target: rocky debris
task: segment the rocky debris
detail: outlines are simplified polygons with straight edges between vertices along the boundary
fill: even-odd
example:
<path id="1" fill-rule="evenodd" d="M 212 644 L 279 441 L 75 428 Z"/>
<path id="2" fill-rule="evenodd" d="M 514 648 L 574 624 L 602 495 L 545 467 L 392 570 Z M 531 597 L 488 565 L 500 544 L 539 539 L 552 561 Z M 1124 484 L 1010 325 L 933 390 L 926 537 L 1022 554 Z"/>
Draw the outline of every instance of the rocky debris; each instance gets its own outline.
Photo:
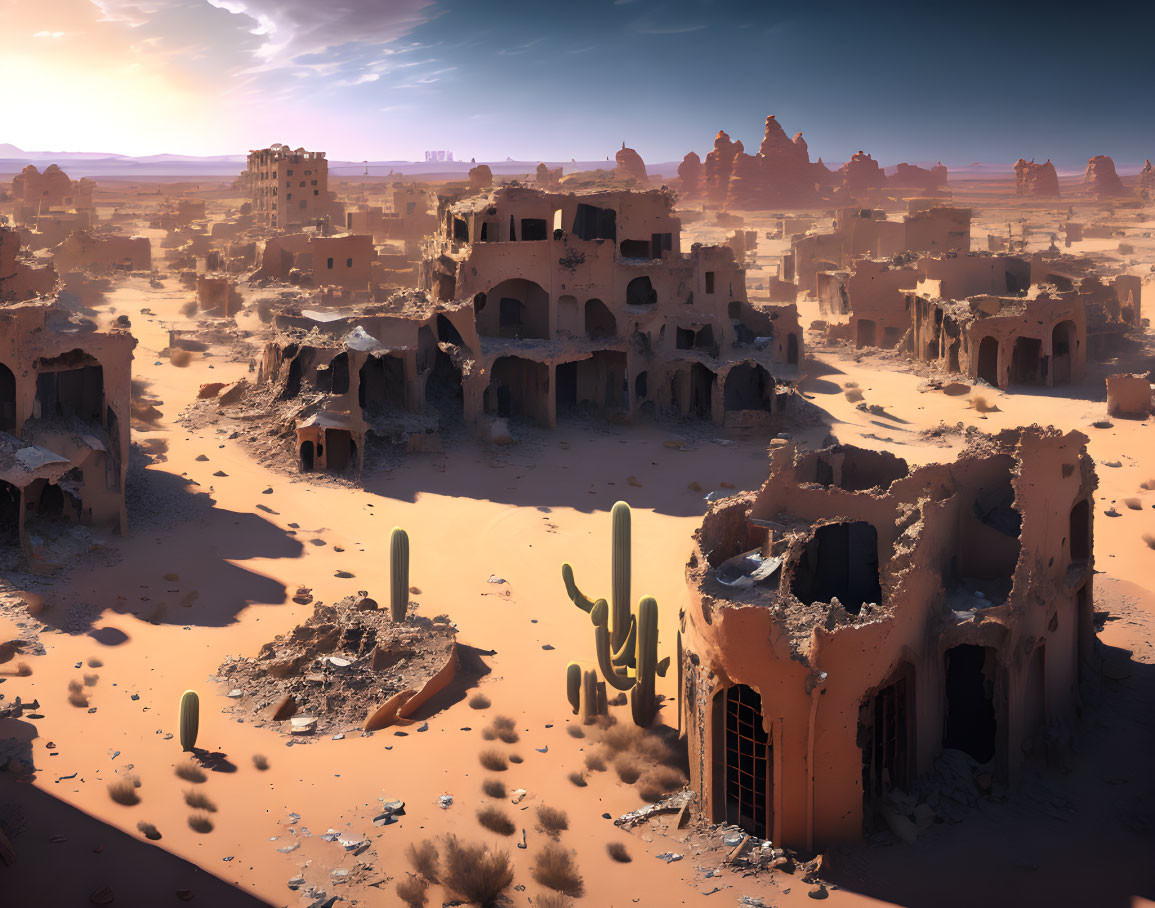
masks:
<path id="1" fill-rule="evenodd" d="M 444 619 L 433 621 L 411 615 L 401 624 L 392 622 L 388 609 L 366 608 L 364 591 L 332 605 L 316 603 L 312 616 L 291 631 L 264 645 L 255 658 L 231 657 L 218 668 L 217 679 L 229 690 L 241 691 L 242 697 L 230 700 L 224 712 L 261 724 L 276 724 L 282 732 L 300 737 L 362 728 L 368 715 L 399 694 L 419 690 L 454 658 L 456 629 Z"/>
<path id="2" fill-rule="evenodd" d="M 1113 160 L 1107 155 L 1098 155 L 1091 158 L 1088 163 L 1084 178 L 1084 186 L 1089 193 L 1100 199 L 1115 198 L 1126 194 L 1121 180 L 1117 174 Z"/>
<path id="3" fill-rule="evenodd" d="M 1018 196 L 1033 198 L 1056 198 L 1060 195 L 1057 173 L 1049 157 L 1044 164 L 1038 164 L 1032 159 L 1029 163 L 1020 157 L 1014 166 L 1016 181 L 1016 192 Z"/>

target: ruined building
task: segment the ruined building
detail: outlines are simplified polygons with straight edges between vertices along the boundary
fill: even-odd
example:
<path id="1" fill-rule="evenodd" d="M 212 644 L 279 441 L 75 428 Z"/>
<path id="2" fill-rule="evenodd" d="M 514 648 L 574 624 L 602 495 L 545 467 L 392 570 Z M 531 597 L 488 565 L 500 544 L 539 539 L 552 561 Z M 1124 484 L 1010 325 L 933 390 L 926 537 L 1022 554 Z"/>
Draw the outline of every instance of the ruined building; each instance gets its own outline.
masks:
<path id="1" fill-rule="evenodd" d="M 70 319 L 67 313 L 50 302 L 31 301 L 0 306 L 0 532 L 6 545 L 20 545 L 29 560 L 49 560 L 54 541 L 69 525 L 81 524 L 124 532 L 127 526 L 124 493 L 130 441 L 130 367 L 135 340 L 127 330 L 96 331 L 88 321 Z"/>
<path id="2" fill-rule="evenodd" d="M 71 180 L 57 164 L 51 164 L 41 173 L 35 165 L 29 164 L 12 180 L 12 197 L 19 204 L 45 210 L 52 208 L 92 209 L 95 181 L 85 178 L 78 181 Z"/>
<path id="3" fill-rule="evenodd" d="M 681 699 L 689 745 L 691 785 L 708 820 L 731 823 L 780 846 L 817 849 L 857 839 L 881 818 L 896 830 L 932 784 L 937 759 L 984 771 L 1012 785 L 1049 728 L 1069 717 L 1077 701 L 1080 671 L 1093 664 L 1092 494 L 1097 483 L 1085 436 L 1035 426 L 987 436 L 975 432 L 955 461 L 916 468 L 888 453 L 838 445 L 809 453 L 784 446 L 772 451 L 769 480 L 759 489 L 712 504 L 696 536 L 687 572 L 691 600 L 682 622 Z"/>
<path id="4" fill-rule="evenodd" d="M 1058 198 L 1060 194 L 1057 172 L 1049 157 L 1044 164 L 1038 164 L 1032 159 L 1029 163 L 1020 157 L 1014 166 L 1017 195 L 1032 198 Z"/>
<path id="5" fill-rule="evenodd" d="M 1118 198 L 1126 194 L 1123 184 L 1117 174 L 1113 160 L 1107 155 L 1098 155 L 1089 159 L 1084 178 L 1084 187 L 1088 193 L 1100 199 Z"/>
<path id="6" fill-rule="evenodd" d="M 250 152 L 243 182 L 249 189 L 251 196 L 252 212 L 257 223 L 275 229 L 311 223 L 329 216 L 332 209 L 332 200 L 328 188 L 327 160 L 324 152 L 310 152 L 300 148 L 293 150 L 282 144 L 275 144 L 268 148 Z"/>
<path id="7" fill-rule="evenodd" d="M 28 300 L 40 295 L 51 293 L 57 286 L 57 276 L 52 263 L 40 265 L 21 254 L 21 240 L 19 232 L 7 227 L 0 227 L 0 304 Z"/>

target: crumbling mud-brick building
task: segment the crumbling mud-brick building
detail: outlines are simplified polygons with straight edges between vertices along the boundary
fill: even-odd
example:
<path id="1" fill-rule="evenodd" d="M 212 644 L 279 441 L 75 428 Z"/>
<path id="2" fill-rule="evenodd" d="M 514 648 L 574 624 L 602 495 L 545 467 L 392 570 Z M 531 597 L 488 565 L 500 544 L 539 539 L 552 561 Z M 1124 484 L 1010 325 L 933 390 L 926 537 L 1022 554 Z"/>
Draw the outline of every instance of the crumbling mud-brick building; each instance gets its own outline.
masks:
<path id="1" fill-rule="evenodd" d="M 41 173 L 35 165 L 29 164 L 12 179 L 12 196 L 19 206 L 32 209 L 34 214 L 45 213 L 52 208 L 89 209 L 93 208 L 93 195 L 96 184 L 91 179 L 71 180 L 57 164 L 51 164 Z"/>
<path id="2" fill-rule="evenodd" d="M 1097 483 L 1083 434 L 1035 427 L 973 436 L 955 461 L 913 469 L 893 455 L 843 445 L 805 453 L 784 445 L 771 453 L 770 476 L 761 489 L 712 504 L 697 532 L 687 572 L 691 602 L 683 619 L 682 702 L 689 744 L 691 783 L 709 820 L 736 824 L 777 844 L 810 849 L 857 839 L 887 805 L 928 775 L 943 750 L 960 751 L 995 777 L 1013 784 L 1036 737 L 1072 712 L 1081 668 L 1092 664 L 1092 495 Z"/>
<path id="3" fill-rule="evenodd" d="M 0 304 L 28 300 L 37 296 L 51 293 L 57 286 L 57 276 L 53 264 L 36 264 L 21 253 L 21 237 L 17 230 L 0 226 Z"/>
<path id="4" fill-rule="evenodd" d="M 252 209 L 256 222 L 274 229 L 284 229 L 293 225 L 308 224 L 329 216 L 332 209 L 325 152 L 307 151 L 302 148 L 291 150 L 283 144 L 275 144 L 268 148 L 249 152 L 246 170 L 241 182 L 250 190 Z"/>
<path id="5" fill-rule="evenodd" d="M 685 253 L 668 191 L 611 191 L 559 194 L 512 186 L 444 205 L 439 234 L 428 242 L 421 285 L 443 307 L 447 329 L 437 340 L 461 348 L 471 362 L 463 386 L 466 419 L 525 416 L 550 427 L 567 408 L 585 405 L 626 416 L 651 408 L 733 425 L 766 424 L 774 411 L 779 391 L 796 377 L 803 350 L 795 306 L 752 305 L 747 299 L 744 270 L 727 246 L 695 246 Z"/>
<path id="6" fill-rule="evenodd" d="M 65 311 L 41 300 L 0 306 L 0 533 L 5 544 L 19 544 L 30 559 L 41 558 L 40 546 L 63 525 L 76 523 L 124 532 L 127 524 L 124 493 L 130 442 L 130 380 L 132 351 L 137 342 L 127 330 L 95 331 L 88 322 L 70 319 Z"/>

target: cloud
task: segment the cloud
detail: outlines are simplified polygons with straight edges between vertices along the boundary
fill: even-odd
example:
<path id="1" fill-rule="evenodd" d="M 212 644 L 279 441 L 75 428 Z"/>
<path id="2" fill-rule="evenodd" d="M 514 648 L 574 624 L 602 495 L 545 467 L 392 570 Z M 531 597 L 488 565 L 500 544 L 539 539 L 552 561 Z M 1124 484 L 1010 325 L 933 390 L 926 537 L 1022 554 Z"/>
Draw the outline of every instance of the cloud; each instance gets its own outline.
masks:
<path id="1" fill-rule="evenodd" d="M 33 34 L 33 37 L 38 38 L 59 39 L 65 36 L 66 33 L 62 31 L 53 31 L 41 30 Z"/>

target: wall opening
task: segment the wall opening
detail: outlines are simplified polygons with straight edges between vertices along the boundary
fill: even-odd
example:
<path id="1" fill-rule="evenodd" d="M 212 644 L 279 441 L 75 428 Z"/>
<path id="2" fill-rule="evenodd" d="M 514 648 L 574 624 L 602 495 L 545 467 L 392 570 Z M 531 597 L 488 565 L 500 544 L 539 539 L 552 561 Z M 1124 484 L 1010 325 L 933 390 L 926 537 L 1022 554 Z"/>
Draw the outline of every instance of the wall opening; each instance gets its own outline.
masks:
<path id="1" fill-rule="evenodd" d="M 349 358 L 347 352 L 341 352 L 330 361 L 330 368 L 332 379 L 332 394 L 341 395 L 348 393 L 350 385 L 350 375 Z"/>
<path id="2" fill-rule="evenodd" d="M 315 467 L 315 460 L 314 443 L 311 441 L 306 441 L 301 444 L 300 451 L 300 467 L 302 471 L 307 472 L 313 471 Z"/>
<path id="3" fill-rule="evenodd" d="M 426 400 L 428 404 L 444 413 L 462 414 L 464 409 L 464 397 L 461 371 L 454 363 L 451 357 L 439 349 L 434 358 L 434 364 L 426 384 Z"/>
<path id="4" fill-rule="evenodd" d="M 721 734 L 715 736 L 715 753 L 721 753 L 720 766 L 715 767 L 722 777 L 722 796 L 718 820 L 735 825 L 757 838 L 767 838 L 773 831 L 773 748 L 764 727 L 760 694 L 745 685 L 735 685 L 716 694 L 715 721 L 722 712 Z"/>
<path id="5" fill-rule="evenodd" d="M 19 531 L 21 494 L 19 489 L 11 483 L 0 480 L 0 544 L 11 545 L 19 543 Z"/>
<path id="6" fill-rule="evenodd" d="M 437 335 L 440 342 L 464 347 L 464 342 L 460 333 L 450 320 L 443 314 L 438 314 L 436 321 L 436 325 Z"/>
<path id="7" fill-rule="evenodd" d="M 521 223 L 522 241 L 543 241 L 548 238 L 547 223 L 546 219 L 528 218 L 522 218 Z"/>
<path id="8" fill-rule="evenodd" d="M 997 663 L 994 649 L 964 643 L 945 652 L 946 722 L 943 747 L 964 751 L 980 763 L 987 763 L 996 755 L 997 722 L 994 701 L 994 674 Z"/>
<path id="9" fill-rule="evenodd" d="M 639 401 L 645 400 L 648 395 L 647 384 L 648 386 L 648 375 L 647 371 L 641 371 L 635 378 L 634 385 L 635 399 Z"/>
<path id="10" fill-rule="evenodd" d="M 1076 562 L 1089 560 L 1091 553 L 1091 527 L 1090 504 L 1086 498 L 1077 503 L 1072 509 L 1069 516 L 1069 548 L 1071 561 Z"/>
<path id="11" fill-rule="evenodd" d="M 856 346 L 860 348 L 873 345 L 875 341 L 876 324 L 873 320 L 867 319 L 858 319 L 857 326 Z"/>
<path id="12" fill-rule="evenodd" d="M 509 279 L 474 299 L 478 333 L 483 336 L 526 339 L 546 339 L 549 335 L 549 295 L 539 284 L 525 279 Z M 486 300 L 499 300 L 498 306 L 486 305 Z"/>
<path id="13" fill-rule="evenodd" d="M 605 304 L 599 299 L 594 298 L 587 301 L 585 305 L 585 332 L 590 339 L 607 339 L 615 337 L 617 333 L 616 319 Z"/>
<path id="14" fill-rule="evenodd" d="M 16 383 L 13 373 L 6 365 L 0 364 L 0 431 L 15 432 L 16 426 Z"/>
<path id="15" fill-rule="evenodd" d="M 802 603 L 831 602 L 835 597 L 850 614 L 858 614 L 864 604 L 881 603 L 882 597 L 880 584 L 877 530 L 867 521 L 828 524 L 818 527 L 804 546 L 794 572 L 791 591 Z"/>
<path id="16" fill-rule="evenodd" d="M 395 356 L 370 356 L 361 368 L 358 395 L 358 400 L 364 414 L 368 416 L 379 415 L 390 411 L 401 410 L 405 408 L 405 383 L 404 362 L 402 358 Z"/>
<path id="17" fill-rule="evenodd" d="M 1064 320 L 1055 325 L 1052 331 L 1052 368 L 1053 380 L 1055 384 L 1071 382 L 1073 378 L 1074 362 L 1074 352 L 1077 342 L 1074 322 L 1070 320 Z"/>
<path id="18" fill-rule="evenodd" d="M 40 361 L 36 366 L 37 370 L 56 365 L 73 366 L 56 370 L 38 371 L 36 383 L 36 414 L 42 418 L 77 418 L 81 420 L 100 424 L 104 411 L 103 369 L 92 357 L 77 349 L 53 359 Z"/>
<path id="19" fill-rule="evenodd" d="M 1010 379 L 1013 384 L 1038 384 L 1044 380 L 1043 367 L 1041 355 L 1042 344 L 1040 339 L 1027 337 L 1017 337 L 1012 352 L 1011 374 Z"/>
<path id="20" fill-rule="evenodd" d="M 657 304 L 657 295 L 648 276 L 640 276 L 631 280 L 627 286 L 627 296 L 626 303 L 630 306 L 645 306 Z"/>
<path id="21" fill-rule="evenodd" d="M 545 364 L 517 357 L 507 356 L 498 359 L 493 366 L 489 385 L 484 396 L 485 412 L 506 418 L 524 416 L 542 423 L 548 422 L 549 369 Z"/>
<path id="22" fill-rule="evenodd" d="M 649 260 L 651 257 L 651 251 L 652 247 L 650 242 L 641 240 L 623 240 L 620 244 L 620 254 L 622 259 L 638 259 Z"/>
<path id="23" fill-rule="evenodd" d="M 577 237 L 584 240 L 606 239 L 616 241 L 616 212 L 612 209 L 603 209 L 591 205 L 579 203 L 576 210 L 572 233 Z"/>
<path id="24" fill-rule="evenodd" d="M 347 470 L 356 464 L 356 446 L 349 430 L 341 429 L 325 429 L 326 464 L 329 471 L 339 473 Z"/>
<path id="25" fill-rule="evenodd" d="M 787 351 L 786 360 L 789 365 L 799 365 L 799 344 L 797 335 L 794 333 L 789 333 L 786 338 L 787 344 Z"/>
<path id="26" fill-rule="evenodd" d="M 999 357 L 999 343 L 994 337 L 984 336 L 979 344 L 977 368 L 977 378 L 986 382 L 993 387 L 999 387 L 998 361 Z"/>
<path id="27" fill-rule="evenodd" d="M 730 370 L 726 377 L 724 385 L 724 408 L 728 411 L 753 410 L 771 410 L 774 396 L 774 381 L 768 372 L 757 364 L 741 363 Z"/>
<path id="28" fill-rule="evenodd" d="M 868 820 L 885 801 L 888 793 L 895 789 L 908 791 L 914 776 L 912 743 L 915 739 L 912 727 L 914 712 L 911 701 L 914 689 L 914 669 L 905 663 L 883 687 L 864 698 L 859 711 L 857 742 L 862 755 L 863 810 L 864 820 Z"/>

